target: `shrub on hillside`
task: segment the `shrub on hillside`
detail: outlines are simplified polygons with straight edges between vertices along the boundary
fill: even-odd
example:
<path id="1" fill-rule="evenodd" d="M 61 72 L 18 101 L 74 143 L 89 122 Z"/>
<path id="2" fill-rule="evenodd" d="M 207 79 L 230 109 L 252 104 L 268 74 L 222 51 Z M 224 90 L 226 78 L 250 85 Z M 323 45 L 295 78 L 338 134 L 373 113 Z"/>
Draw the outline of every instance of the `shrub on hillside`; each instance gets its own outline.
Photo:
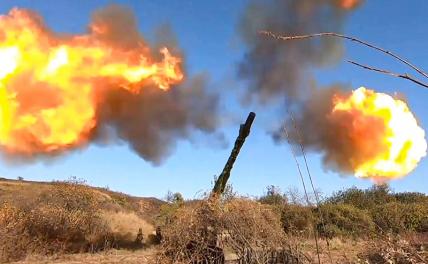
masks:
<path id="1" fill-rule="evenodd" d="M 362 209 L 368 209 L 373 208 L 378 205 L 396 201 L 395 198 L 391 192 L 388 185 L 373 185 L 372 187 L 366 190 L 362 190 L 355 187 L 350 188 L 346 190 L 339 191 L 335 193 L 329 198 L 327 200 L 328 203 L 337 204 L 347 204 Z"/>
<path id="2" fill-rule="evenodd" d="M 185 202 L 184 203 L 184 199 L 181 194 L 182 193 L 173 193 L 169 191 L 168 192 L 165 199 L 167 203 L 162 205 L 160 208 L 160 212 L 157 218 L 157 223 L 160 225 L 164 225 L 168 224 L 172 221 L 177 210 L 183 206 Z"/>
<path id="3" fill-rule="evenodd" d="M 426 203 L 411 203 L 413 204 L 409 204 L 405 205 L 405 210 L 403 210 L 403 220 L 405 229 L 409 231 L 424 232 L 428 232 L 428 204 Z"/>
<path id="4" fill-rule="evenodd" d="M 378 231 L 385 232 L 399 233 L 408 232 L 427 232 L 428 228 L 428 198 L 425 194 L 413 192 L 396 193 L 392 193 L 387 185 L 374 185 L 372 188 L 365 190 L 358 189 L 354 187 L 349 189 L 337 192 L 326 201 L 330 204 L 342 204 L 351 206 L 362 209 L 368 210 L 376 226 Z"/>
<path id="5" fill-rule="evenodd" d="M 267 189 L 265 194 L 261 197 L 259 198 L 259 202 L 261 202 L 263 204 L 267 204 L 277 206 L 281 206 L 286 204 L 287 203 L 287 199 L 286 195 L 283 194 L 279 188 L 273 185 L 271 185 L 266 188 Z"/>
<path id="6" fill-rule="evenodd" d="M 12 202 L 3 202 L 0 206 L 0 235 L 1 239 L 0 248 L 0 261 L 6 261 L 17 260 L 30 253 L 45 254 L 63 252 L 74 252 L 94 250 L 104 246 L 104 242 L 108 240 L 109 233 L 108 228 L 98 215 L 98 211 L 97 200 L 91 190 L 87 187 L 78 183 L 54 183 L 49 192 L 44 193 L 38 197 L 31 203 L 23 203 L 18 201 Z"/>
<path id="7" fill-rule="evenodd" d="M 281 222 L 285 232 L 292 234 L 306 235 L 310 234 L 313 228 L 315 221 L 315 217 L 310 207 L 303 206 L 299 205 L 287 205 L 282 208 L 281 215 Z"/>
<path id="8" fill-rule="evenodd" d="M 396 202 L 392 202 L 382 205 L 380 205 L 372 209 L 371 212 L 374 221 L 376 225 L 381 231 L 386 232 L 400 233 L 408 231 L 424 232 L 428 232 L 428 204 L 422 203 L 413 203 L 405 204 Z"/>
<path id="9" fill-rule="evenodd" d="M 410 203 L 423 203 L 428 204 L 428 196 L 422 193 L 414 192 L 404 192 L 402 193 L 395 193 L 394 196 L 397 202 L 409 204 Z"/>
<path id="10" fill-rule="evenodd" d="M 405 229 L 402 221 L 403 207 L 401 203 L 392 202 L 394 203 L 390 203 L 383 205 L 379 205 L 371 209 L 371 214 L 374 222 L 379 230 L 383 232 L 390 232 L 397 233 Z"/>
<path id="11" fill-rule="evenodd" d="M 323 218 L 324 224 L 321 222 L 321 218 L 318 215 L 318 222 L 317 226 L 321 235 L 328 237 L 345 236 L 357 237 L 361 237 L 368 236 L 375 230 L 375 226 L 371 217 L 368 211 L 357 208 L 351 205 L 345 204 L 326 204 L 321 206 L 321 210 Z"/>

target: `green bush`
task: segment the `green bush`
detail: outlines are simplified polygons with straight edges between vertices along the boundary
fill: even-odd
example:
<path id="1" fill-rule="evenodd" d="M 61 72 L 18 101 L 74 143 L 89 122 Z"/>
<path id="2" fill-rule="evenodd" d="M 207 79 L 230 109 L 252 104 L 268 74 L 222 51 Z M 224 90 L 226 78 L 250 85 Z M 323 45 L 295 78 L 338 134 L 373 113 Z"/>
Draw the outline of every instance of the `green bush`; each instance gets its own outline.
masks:
<path id="1" fill-rule="evenodd" d="M 397 233 L 404 229 L 404 226 L 402 220 L 403 211 L 403 207 L 401 203 L 393 202 L 387 204 L 379 205 L 371 209 L 371 214 L 374 222 L 377 228 L 384 232 L 390 232 Z"/>
<path id="2" fill-rule="evenodd" d="M 259 202 L 263 204 L 267 204 L 277 206 L 281 206 L 286 204 L 287 203 L 287 199 L 285 195 L 283 194 L 279 188 L 273 185 L 271 185 L 267 187 L 267 191 L 266 192 L 263 196 L 259 198 Z"/>
<path id="3" fill-rule="evenodd" d="M 377 226 L 381 231 L 386 232 L 401 233 L 406 231 L 423 232 L 428 231 L 428 204 L 418 203 L 414 203 L 406 204 L 395 202 L 377 206 L 371 211 L 374 221 Z"/>
<path id="4" fill-rule="evenodd" d="M 282 208 L 281 215 L 281 221 L 285 232 L 289 233 L 298 234 L 308 234 L 311 232 L 313 224 L 315 223 L 315 218 L 311 208 L 305 206 L 295 205 L 287 205 Z"/>
<path id="5" fill-rule="evenodd" d="M 320 207 L 324 223 L 324 226 L 319 216 L 317 226 L 320 233 L 327 237 L 343 236 L 360 237 L 369 235 L 375 230 L 375 226 L 371 217 L 368 211 L 354 207 L 354 206 L 346 204 L 325 204 Z"/>
<path id="6" fill-rule="evenodd" d="M 428 204 L 428 196 L 424 195 L 426 194 L 415 192 L 406 192 L 402 193 L 398 193 L 394 194 L 394 196 L 397 202 L 406 203 L 406 204 L 411 203 L 423 203 Z"/>
<path id="7" fill-rule="evenodd" d="M 355 187 L 350 188 L 346 190 L 339 191 L 333 194 L 327 201 L 328 203 L 337 204 L 349 204 L 361 209 L 370 209 L 375 207 L 378 205 L 396 201 L 395 196 L 391 192 L 387 185 L 376 185 L 366 190 L 362 190 Z"/>
<path id="8" fill-rule="evenodd" d="M 160 207 L 160 212 L 157 218 L 157 223 L 161 225 L 162 226 L 169 224 L 173 219 L 174 215 L 178 209 L 182 207 L 185 203 L 184 199 L 181 194 L 181 193 L 176 192 L 175 194 L 169 191 L 168 192 L 165 199 L 167 202 Z"/>
<path id="9" fill-rule="evenodd" d="M 403 205 L 405 208 L 403 211 L 403 221 L 405 229 L 409 231 L 423 232 L 427 232 L 428 230 L 428 204 L 424 203 L 425 204 L 419 203 L 415 203 L 411 204 Z"/>

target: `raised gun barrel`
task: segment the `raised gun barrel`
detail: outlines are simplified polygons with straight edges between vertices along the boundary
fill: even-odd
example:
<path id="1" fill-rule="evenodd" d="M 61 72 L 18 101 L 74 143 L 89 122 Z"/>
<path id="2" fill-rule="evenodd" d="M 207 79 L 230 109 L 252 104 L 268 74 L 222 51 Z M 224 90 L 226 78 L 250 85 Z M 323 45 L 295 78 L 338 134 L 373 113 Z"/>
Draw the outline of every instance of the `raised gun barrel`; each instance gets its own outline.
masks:
<path id="1" fill-rule="evenodd" d="M 221 195 L 224 191 L 232 169 L 237 157 L 239 154 L 241 148 L 250 132 L 251 127 L 256 115 L 254 112 L 250 112 L 247 118 L 245 123 L 240 125 L 239 135 L 236 140 L 233 148 L 228 160 L 227 161 L 223 170 L 216 182 L 214 187 L 211 194 Z"/>

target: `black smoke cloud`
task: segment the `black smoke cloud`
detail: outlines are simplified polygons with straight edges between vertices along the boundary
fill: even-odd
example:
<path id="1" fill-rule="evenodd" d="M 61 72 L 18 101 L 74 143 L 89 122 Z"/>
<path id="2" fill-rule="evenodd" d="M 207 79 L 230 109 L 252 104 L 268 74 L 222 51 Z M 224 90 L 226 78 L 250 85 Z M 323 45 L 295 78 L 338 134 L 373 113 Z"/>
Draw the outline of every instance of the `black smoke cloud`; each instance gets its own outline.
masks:
<path id="1" fill-rule="evenodd" d="M 184 84 L 170 91 L 166 92 L 154 87 L 145 87 L 143 92 L 137 95 L 124 90 L 116 90 L 107 95 L 101 106 L 98 113 L 101 126 L 97 134 L 103 141 L 118 140 L 125 142 L 144 159 L 159 165 L 172 151 L 178 139 L 190 138 L 194 130 L 210 133 L 214 133 L 216 129 L 218 105 L 218 96 L 206 92 L 206 76 L 201 75 L 195 77 Z"/>
<path id="2" fill-rule="evenodd" d="M 324 164 L 329 168 L 342 172 L 351 172 L 354 165 L 350 160 L 357 161 L 360 157 L 356 157 L 352 145 L 347 145 L 349 139 L 339 120 L 328 119 L 328 115 L 332 109 L 332 99 L 334 95 L 349 93 L 349 87 L 339 85 L 323 88 L 316 86 L 316 81 L 313 73 L 314 69 L 332 65 L 342 57 L 343 51 L 342 40 L 331 38 L 311 39 L 291 41 L 280 41 L 260 34 L 259 31 L 270 31 L 277 34 L 286 36 L 301 35 L 323 32 L 341 32 L 347 16 L 351 10 L 346 10 L 340 7 L 340 0 L 270 0 L 268 1 L 252 1 L 248 6 L 241 19 L 238 30 L 239 35 L 248 48 L 238 66 L 238 77 L 247 82 L 246 99 L 264 104 L 279 100 L 286 105 L 287 109 L 294 112 L 294 121 L 289 116 L 285 122 L 289 125 L 288 129 L 290 133 L 289 139 L 294 147 L 302 141 L 306 149 L 323 153 Z M 274 139 L 284 139 L 283 132 L 280 128 L 274 135 Z M 299 128 L 300 136 L 294 128 L 294 124 Z"/>
<path id="3" fill-rule="evenodd" d="M 260 31 L 265 30 L 284 35 L 298 35 L 322 32 L 341 32 L 347 11 L 337 7 L 336 1 L 314 0 L 270 0 L 268 1 L 252 1 L 246 9 L 238 28 L 239 34 L 248 49 L 238 67 L 238 77 L 248 82 L 248 96 L 260 102 L 267 102 L 280 96 L 295 99 L 300 99 L 308 96 L 309 81 L 313 79 L 311 68 L 329 65 L 341 58 L 343 48 L 340 40 L 331 38 L 317 39 L 310 39 L 303 41 L 279 41 L 259 34 Z"/>

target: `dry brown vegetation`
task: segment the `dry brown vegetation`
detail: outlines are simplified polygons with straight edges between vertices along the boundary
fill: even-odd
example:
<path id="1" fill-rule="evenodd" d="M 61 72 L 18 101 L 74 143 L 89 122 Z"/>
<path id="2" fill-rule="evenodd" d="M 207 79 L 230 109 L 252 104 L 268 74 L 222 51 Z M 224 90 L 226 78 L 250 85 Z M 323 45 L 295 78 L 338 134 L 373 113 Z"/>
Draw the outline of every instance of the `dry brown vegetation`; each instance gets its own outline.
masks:
<path id="1" fill-rule="evenodd" d="M 0 235 L 1 239 L 0 250 L 0 262 L 5 262 L 23 259 L 29 255 L 47 255 L 84 252 L 97 252 L 113 248 L 131 248 L 142 247 L 134 242 L 138 229 L 141 228 L 145 237 L 149 236 L 154 230 L 153 225 L 149 223 L 150 219 L 146 220 L 143 216 L 145 212 L 138 209 L 143 201 L 121 194 L 110 192 L 106 190 L 92 188 L 79 181 L 73 180 L 66 182 L 56 182 L 45 184 L 32 182 L 0 181 Z"/>
<path id="2" fill-rule="evenodd" d="M 286 235 L 282 230 L 280 219 L 270 206 L 265 205 L 246 199 L 234 199 L 224 202 L 214 199 L 210 199 L 179 206 L 163 228 L 162 234 L 164 239 L 160 253 L 160 262 L 165 263 L 192 263 L 196 261 L 207 261 L 213 263 L 225 257 L 220 252 L 235 254 L 235 259 L 244 259 L 251 250 L 251 259 L 257 263 L 266 263 L 271 253 L 280 248 L 286 251 L 292 257 L 303 257 L 289 245 Z"/>
<path id="3" fill-rule="evenodd" d="M 318 210 L 311 206 L 303 205 L 297 193 L 289 194 L 281 193 L 279 189 L 270 188 L 266 194 L 258 199 L 237 197 L 232 193 L 226 195 L 227 199 L 205 199 L 186 201 L 178 194 L 172 194 L 167 203 L 153 198 L 137 198 L 103 189 L 90 187 L 78 181 L 43 183 L 6 180 L 0 180 L 0 262 L 19 260 L 23 263 L 144 263 L 148 262 L 167 263 L 184 263 L 206 259 L 213 262 L 215 258 L 237 259 L 242 258 L 252 259 L 256 263 L 267 263 L 274 253 L 286 254 L 290 258 L 298 258 L 303 263 L 318 262 L 317 249 L 313 234 L 314 226 L 320 236 L 318 241 L 321 263 L 427 263 L 428 225 L 428 199 L 426 195 L 415 193 L 394 193 L 384 187 L 376 187 L 366 190 L 353 188 L 336 193 L 321 203 L 322 222 Z M 153 233 L 157 225 L 162 227 L 162 245 L 142 249 L 134 243 L 138 229 L 142 228 L 145 243 L 153 241 Z"/>

